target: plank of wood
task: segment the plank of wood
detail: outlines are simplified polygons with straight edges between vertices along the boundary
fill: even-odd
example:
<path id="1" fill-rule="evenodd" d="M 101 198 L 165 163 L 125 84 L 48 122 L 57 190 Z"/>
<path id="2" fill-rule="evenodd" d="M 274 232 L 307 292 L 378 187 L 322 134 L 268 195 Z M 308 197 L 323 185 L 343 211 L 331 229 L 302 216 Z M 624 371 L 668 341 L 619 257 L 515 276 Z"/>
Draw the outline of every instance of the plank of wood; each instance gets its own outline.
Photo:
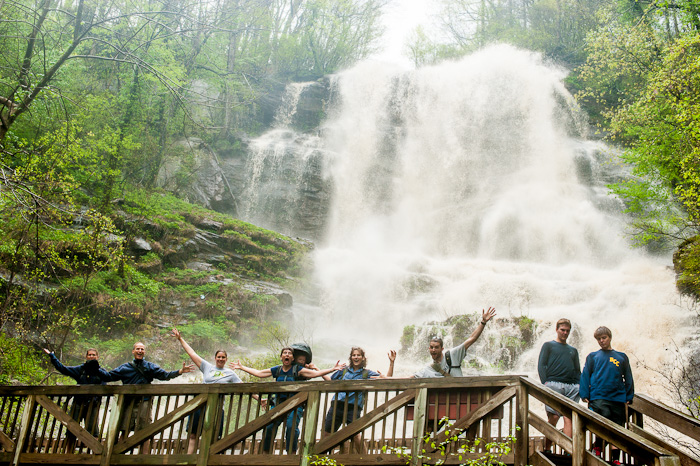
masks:
<path id="1" fill-rule="evenodd" d="M 14 451 L 15 445 L 14 441 L 6 434 L 1 430 L 0 431 L 0 443 L 5 451 Z"/>
<path id="2" fill-rule="evenodd" d="M 684 466 L 700 466 L 700 460 L 697 459 L 690 456 L 686 453 L 655 435 L 634 424 L 629 425 L 630 430 L 650 441 L 659 445 L 665 448 L 675 455 L 679 457 L 680 463 Z"/>
<path id="3" fill-rule="evenodd" d="M 325 452 L 331 449 L 350 438 L 370 425 L 382 419 L 391 414 L 415 398 L 416 394 L 416 390 L 407 390 L 388 400 L 384 403 L 368 413 L 317 443 L 312 452 L 317 455 Z"/>
<path id="4" fill-rule="evenodd" d="M 637 411 L 656 420 L 661 423 L 671 427 L 676 430 L 692 438 L 697 441 L 700 441 L 700 420 L 696 419 L 666 405 L 645 395 L 635 395 L 633 402 L 630 406 L 630 409 Z"/>
<path id="5" fill-rule="evenodd" d="M 528 464 L 532 466 L 555 466 L 555 463 L 549 460 L 550 459 L 541 452 L 542 451 L 538 451 L 530 456 Z"/>
<path id="6" fill-rule="evenodd" d="M 285 416 L 291 411 L 306 401 L 308 397 L 308 393 L 298 393 L 266 413 L 241 427 L 218 441 L 212 444 L 210 448 L 210 455 L 215 455 L 246 438 L 264 427 L 280 417 Z"/>
<path id="7" fill-rule="evenodd" d="M 36 395 L 29 395 L 27 397 L 22 415 L 18 437 L 12 461 L 10 462 L 10 466 L 18 466 L 20 462 L 20 455 L 26 444 L 31 426 L 32 421 L 35 413 L 36 401 Z"/>
<path id="8" fill-rule="evenodd" d="M 422 388 L 417 390 L 417 393 L 414 404 L 413 444 L 411 451 L 412 456 L 410 466 L 422 466 L 423 462 L 420 454 L 422 449 L 425 432 L 425 425 L 427 413 L 428 397 L 428 388 Z"/>
<path id="9" fill-rule="evenodd" d="M 450 430 L 453 431 L 456 429 L 466 430 L 474 423 L 516 395 L 516 387 L 508 387 L 502 389 L 486 402 L 480 405 L 476 410 L 472 411 L 465 416 L 459 419 L 451 426 Z M 446 433 L 442 432 L 436 436 L 435 443 L 438 444 L 446 441 L 447 437 Z"/>
<path id="10" fill-rule="evenodd" d="M 176 422 L 190 414 L 207 401 L 207 394 L 201 394 L 149 425 L 138 431 L 129 437 L 115 444 L 113 453 L 118 454 L 125 452 L 148 439 L 157 433 L 165 429 Z"/>
<path id="11" fill-rule="evenodd" d="M 314 447 L 320 406 L 320 392 L 310 392 L 307 401 L 306 412 L 303 435 L 303 444 L 301 454 L 302 459 L 300 465 L 301 466 L 309 466 L 311 453 Z"/>
<path id="12" fill-rule="evenodd" d="M 197 466 L 207 466 L 209 457 L 209 451 L 216 431 L 218 436 L 219 422 L 215 422 L 219 408 L 219 394 L 208 394 L 206 411 L 204 414 L 204 424 L 202 430 L 201 439 L 199 449 L 199 455 L 197 459 Z"/>
<path id="13" fill-rule="evenodd" d="M 542 433 L 548 438 L 571 454 L 573 450 L 573 443 L 572 439 L 564 434 L 553 426 L 546 420 L 531 411 L 530 410 L 528 418 L 529 424 Z"/>
<path id="14" fill-rule="evenodd" d="M 84 444 L 97 455 L 101 455 L 103 450 L 101 442 L 85 429 L 58 405 L 44 395 L 40 395 L 36 397 L 36 402 L 42 406 Z"/>
<path id="15" fill-rule="evenodd" d="M 513 447 L 514 458 L 516 464 L 526 464 L 529 456 L 529 422 L 528 418 L 529 410 L 529 398 L 526 387 L 522 384 L 514 388 L 516 396 L 515 419 L 515 426 L 516 430 L 512 434 L 515 438 L 515 443 Z M 492 397 L 489 401 L 493 399 Z"/>
<path id="16" fill-rule="evenodd" d="M 75 465 L 98 465 L 100 461 L 100 457 L 92 454 L 56 454 L 34 453 L 23 453 L 20 457 L 21 464 L 37 464 L 58 465 L 62 464 Z"/>
<path id="17" fill-rule="evenodd" d="M 224 466 L 228 465 L 237 466 L 298 466 L 300 462 L 300 455 L 282 455 L 260 454 L 259 455 L 247 454 L 243 455 L 216 455 L 210 456 L 209 466 Z"/>
<path id="18" fill-rule="evenodd" d="M 102 466 L 110 466 L 114 447 L 119 431 L 119 424 L 121 412 L 126 404 L 125 395 L 117 395 L 111 406 L 109 418 L 105 435 L 105 442 L 100 464 Z"/>

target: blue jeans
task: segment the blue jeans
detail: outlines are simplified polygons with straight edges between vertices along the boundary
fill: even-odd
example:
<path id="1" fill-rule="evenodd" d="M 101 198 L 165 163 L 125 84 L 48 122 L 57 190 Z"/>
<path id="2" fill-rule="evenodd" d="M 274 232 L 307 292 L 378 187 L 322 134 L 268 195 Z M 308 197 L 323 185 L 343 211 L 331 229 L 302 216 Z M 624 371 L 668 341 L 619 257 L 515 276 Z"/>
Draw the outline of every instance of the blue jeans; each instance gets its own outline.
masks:
<path id="1" fill-rule="evenodd" d="M 287 414 L 286 419 L 280 418 L 265 427 L 263 443 L 263 452 L 268 453 L 272 453 L 272 444 L 276 436 L 278 427 L 285 421 L 285 448 L 288 452 L 297 453 L 299 434 L 300 436 L 299 424 L 303 416 L 304 407 L 298 407 Z"/>

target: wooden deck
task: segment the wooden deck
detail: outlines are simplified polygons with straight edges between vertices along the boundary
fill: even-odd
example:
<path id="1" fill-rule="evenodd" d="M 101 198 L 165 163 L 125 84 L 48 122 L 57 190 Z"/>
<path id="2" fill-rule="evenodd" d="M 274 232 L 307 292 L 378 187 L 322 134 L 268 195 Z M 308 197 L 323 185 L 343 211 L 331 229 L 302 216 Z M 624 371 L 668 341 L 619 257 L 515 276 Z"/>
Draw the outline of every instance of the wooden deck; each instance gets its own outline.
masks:
<path id="1" fill-rule="evenodd" d="M 555 465 L 559 461 L 576 466 L 608 464 L 588 452 L 594 434 L 623 449 L 625 464 L 700 466 L 699 461 L 661 439 L 644 425 L 661 425 L 678 435 L 700 443 L 700 423 L 646 396 L 638 396 L 631 407 L 627 429 L 618 426 L 526 377 L 514 376 L 431 379 L 397 379 L 292 383 L 154 385 L 146 386 L 66 386 L 0 387 L 0 465 L 51 464 L 80 465 L 158 465 L 162 464 L 213 465 L 311 465 L 315 456 L 328 456 L 344 466 L 408 464 L 401 453 L 410 454 L 409 464 L 434 464 L 437 459 L 446 458 L 445 464 L 458 464 L 490 454 L 509 465 Z M 367 400 L 354 421 L 330 435 L 322 435 L 324 421 L 334 395 L 342 391 L 363 392 Z M 542 403 L 546 403 L 573 419 L 574 432 L 572 438 L 551 427 L 545 419 Z M 153 421 L 136 430 L 122 433 L 119 427 L 128 425 L 137 399 L 146 407 Z M 252 395 L 263 397 L 284 392 L 293 394 L 287 400 L 270 410 L 264 410 Z M 267 425 L 280 422 L 269 454 L 261 451 Z M 546 456 L 537 451 L 545 437 L 555 441 L 557 454 Z M 298 449 L 293 451 L 294 424 L 299 424 Z M 497 444 L 510 444 L 512 449 L 499 452 Z M 196 410 L 200 412 L 199 422 L 190 422 Z M 82 396 L 82 402 L 75 400 L 74 395 Z M 360 451 L 353 447 L 354 436 Z M 474 447 L 473 439 L 482 440 Z M 446 441 L 456 435 L 457 441 Z"/>

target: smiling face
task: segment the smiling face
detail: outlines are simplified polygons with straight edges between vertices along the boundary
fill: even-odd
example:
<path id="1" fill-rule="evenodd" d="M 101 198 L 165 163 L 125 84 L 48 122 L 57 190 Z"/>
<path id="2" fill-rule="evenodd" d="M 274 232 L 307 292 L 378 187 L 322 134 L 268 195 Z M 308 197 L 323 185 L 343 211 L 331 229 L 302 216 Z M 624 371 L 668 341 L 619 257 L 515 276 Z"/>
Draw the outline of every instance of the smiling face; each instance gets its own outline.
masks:
<path id="1" fill-rule="evenodd" d="M 306 365 L 307 358 L 308 357 L 304 354 L 301 353 L 297 355 L 294 362 L 297 364 L 304 366 Z"/>
<path id="2" fill-rule="evenodd" d="M 227 356 L 226 352 L 222 351 L 218 351 L 215 356 L 215 364 L 217 369 L 222 369 L 225 367 L 227 360 Z"/>
<path id="3" fill-rule="evenodd" d="M 86 356 L 86 360 L 90 361 L 91 360 L 98 360 L 98 354 L 96 350 L 92 349 L 91 349 L 87 351 Z"/>
<path id="4" fill-rule="evenodd" d="M 429 346 L 429 352 L 432 358 L 435 362 L 437 362 L 441 361 L 443 349 L 443 345 L 439 342 L 434 340 L 431 340 Z"/>
<path id="5" fill-rule="evenodd" d="M 357 369 L 364 368 L 365 364 L 366 364 L 366 360 L 364 352 L 361 348 L 353 348 L 350 355 L 350 364 L 353 369 Z"/>
<path id="6" fill-rule="evenodd" d="M 132 352 L 134 359 L 139 360 L 143 360 L 145 356 L 145 346 L 143 343 L 139 342 L 134 345 Z"/>

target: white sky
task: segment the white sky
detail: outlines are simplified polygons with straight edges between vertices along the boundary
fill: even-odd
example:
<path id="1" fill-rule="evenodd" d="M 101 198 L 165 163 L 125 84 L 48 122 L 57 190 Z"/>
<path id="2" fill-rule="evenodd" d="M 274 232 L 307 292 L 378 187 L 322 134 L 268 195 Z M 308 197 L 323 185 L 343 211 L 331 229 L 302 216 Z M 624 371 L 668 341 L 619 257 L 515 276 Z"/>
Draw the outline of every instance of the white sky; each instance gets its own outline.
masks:
<path id="1" fill-rule="evenodd" d="M 404 45 L 411 32 L 419 25 L 423 26 L 426 31 L 430 31 L 433 20 L 431 16 L 437 11 L 437 0 L 390 0 L 385 9 L 383 20 L 386 30 L 382 40 L 383 50 L 373 55 L 372 59 L 408 66 L 412 66 L 411 61 L 405 56 Z"/>

